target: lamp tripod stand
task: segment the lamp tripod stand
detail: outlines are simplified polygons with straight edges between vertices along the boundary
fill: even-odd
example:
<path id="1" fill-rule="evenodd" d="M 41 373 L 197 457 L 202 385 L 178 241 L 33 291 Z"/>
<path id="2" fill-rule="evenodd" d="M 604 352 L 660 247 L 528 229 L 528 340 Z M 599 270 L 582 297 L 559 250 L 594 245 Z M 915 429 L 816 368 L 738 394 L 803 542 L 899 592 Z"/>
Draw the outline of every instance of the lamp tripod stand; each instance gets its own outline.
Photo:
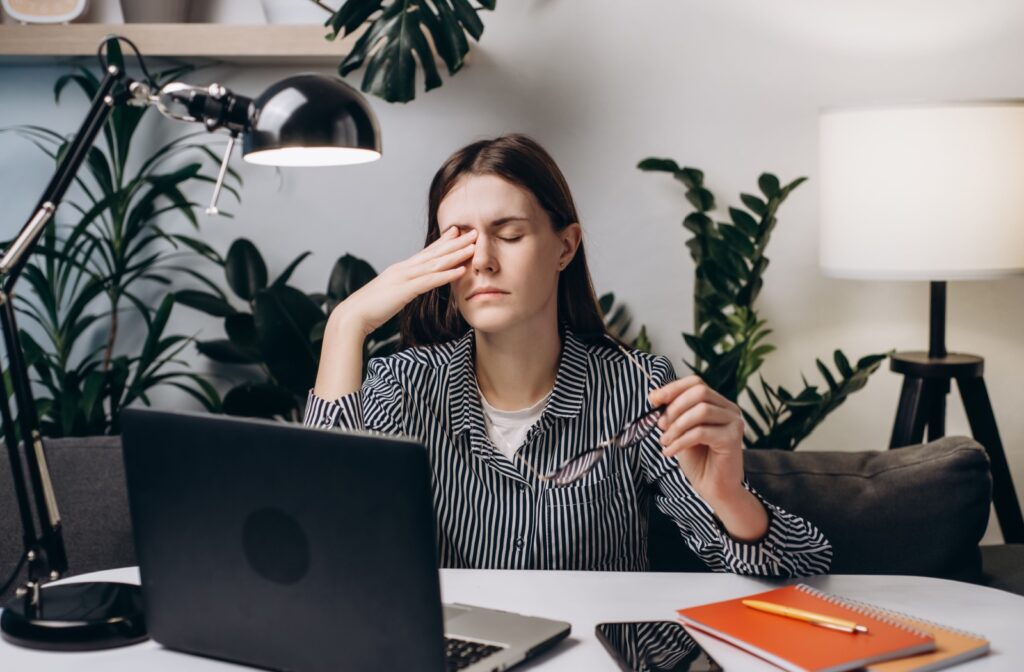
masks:
<path id="1" fill-rule="evenodd" d="M 985 449 L 990 459 L 993 482 L 993 502 L 1003 536 L 1007 543 L 1024 543 L 1024 522 L 983 376 L 984 361 L 982 357 L 968 354 L 948 353 L 945 346 L 946 281 L 931 281 L 930 286 L 930 335 L 928 352 L 899 352 L 891 357 L 890 370 L 905 375 L 890 444 L 891 449 L 922 442 L 926 426 L 928 442 L 945 436 L 946 397 L 950 392 L 952 379 L 957 383 L 973 436 Z"/>

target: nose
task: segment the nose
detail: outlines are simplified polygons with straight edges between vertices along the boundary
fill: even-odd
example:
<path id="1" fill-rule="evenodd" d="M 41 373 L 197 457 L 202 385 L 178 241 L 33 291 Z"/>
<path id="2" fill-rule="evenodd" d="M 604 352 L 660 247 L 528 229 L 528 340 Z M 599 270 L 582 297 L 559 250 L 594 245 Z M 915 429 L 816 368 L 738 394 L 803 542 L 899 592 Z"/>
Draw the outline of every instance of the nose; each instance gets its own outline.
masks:
<path id="1" fill-rule="evenodd" d="M 498 271 L 499 267 L 494 248 L 489 236 L 485 235 L 478 235 L 475 246 L 475 251 L 471 261 L 471 267 L 474 272 L 479 273 L 483 272 L 494 273 Z"/>

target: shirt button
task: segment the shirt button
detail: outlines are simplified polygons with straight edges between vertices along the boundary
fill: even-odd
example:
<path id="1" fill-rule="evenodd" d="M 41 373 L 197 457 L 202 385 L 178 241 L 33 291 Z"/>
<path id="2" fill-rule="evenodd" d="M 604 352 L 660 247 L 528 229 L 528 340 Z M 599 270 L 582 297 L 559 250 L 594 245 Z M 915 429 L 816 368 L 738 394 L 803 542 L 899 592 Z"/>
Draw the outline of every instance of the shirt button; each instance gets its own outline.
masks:
<path id="1" fill-rule="evenodd" d="M 515 546 L 516 548 L 521 550 L 524 546 L 524 538 L 520 537 L 515 539 Z"/>
<path id="2" fill-rule="evenodd" d="M 520 482 L 517 486 L 518 491 L 523 493 L 526 489 L 526 485 Z"/>

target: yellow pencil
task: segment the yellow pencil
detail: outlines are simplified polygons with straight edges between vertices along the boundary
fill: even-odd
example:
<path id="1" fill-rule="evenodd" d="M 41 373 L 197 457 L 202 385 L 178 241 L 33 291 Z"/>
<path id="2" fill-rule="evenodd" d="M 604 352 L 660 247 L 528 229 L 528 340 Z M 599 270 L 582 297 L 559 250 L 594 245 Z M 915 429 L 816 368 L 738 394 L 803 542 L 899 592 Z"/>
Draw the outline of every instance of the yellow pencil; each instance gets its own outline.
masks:
<path id="1" fill-rule="evenodd" d="M 868 628 L 853 621 L 832 617 L 795 608 L 758 600 L 742 600 L 742 604 L 753 609 L 806 622 L 819 626 L 854 634 L 868 632 Z"/>

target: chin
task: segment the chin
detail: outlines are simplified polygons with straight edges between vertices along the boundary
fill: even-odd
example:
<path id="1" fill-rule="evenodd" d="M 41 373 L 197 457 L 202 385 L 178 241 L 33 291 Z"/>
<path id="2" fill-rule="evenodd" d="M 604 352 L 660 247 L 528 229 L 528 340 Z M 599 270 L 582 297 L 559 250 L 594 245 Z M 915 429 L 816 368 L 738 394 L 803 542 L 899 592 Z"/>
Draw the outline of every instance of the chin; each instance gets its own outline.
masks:
<path id="1" fill-rule="evenodd" d="M 492 333 L 501 332 L 509 329 L 520 321 L 517 316 L 506 310 L 486 309 L 463 312 L 462 314 L 464 319 L 475 331 L 487 333 Z"/>

